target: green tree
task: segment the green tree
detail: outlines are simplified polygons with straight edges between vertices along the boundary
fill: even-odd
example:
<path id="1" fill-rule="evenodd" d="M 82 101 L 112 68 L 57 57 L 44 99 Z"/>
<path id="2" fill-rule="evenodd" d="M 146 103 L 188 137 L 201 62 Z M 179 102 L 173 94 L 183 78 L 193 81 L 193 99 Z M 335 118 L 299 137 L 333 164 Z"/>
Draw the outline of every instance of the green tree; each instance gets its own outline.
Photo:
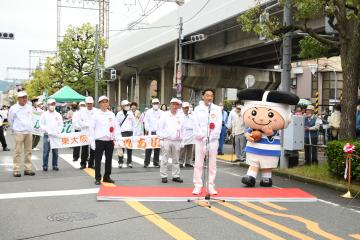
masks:
<path id="1" fill-rule="evenodd" d="M 281 38 L 283 33 L 291 31 L 299 31 L 309 34 L 300 41 L 301 52 L 300 56 L 306 58 L 315 58 L 325 56 L 330 51 L 337 51 L 340 55 L 344 81 L 343 85 L 342 112 L 342 119 L 340 129 L 340 139 L 349 140 L 355 138 L 355 128 L 356 104 L 358 95 L 360 68 L 359 69 L 360 59 L 360 1 L 356 0 L 292 0 L 291 5 L 293 12 L 294 25 L 283 27 L 279 20 L 275 17 L 265 18 L 265 21 L 259 21 L 260 17 L 263 12 L 260 1 L 258 1 L 256 6 L 238 18 L 242 25 L 243 30 L 249 32 L 253 32 L 264 35 L 268 38 L 272 39 Z M 317 33 L 309 26 L 309 22 L 313 19 L 323 18 L 326 16 L 329 24 L 337 33 L 325 37 Z M 284 5 L 284 0 L 280 3 Z"/>
<path id="2" fill-rule="evenodd" d="M 63 84 L 68 85 L 80 93 L 83 94 L 89 93 L 90 95 L 94 94 L 95 64 L 95 29 L 89 22 L 79 27 L 69 26 L 62 42 L 60 42 L 58 50 L 58 60 L 55 66 L 58 69 L 62 76 Z M 103 65 L 104 60 L 102 56 L 103 49 L 106 47 L 105 40 L 99 36 L 99 65 Z M 104 83 L 100 84 L 100 88 L 105 87 Z"/>

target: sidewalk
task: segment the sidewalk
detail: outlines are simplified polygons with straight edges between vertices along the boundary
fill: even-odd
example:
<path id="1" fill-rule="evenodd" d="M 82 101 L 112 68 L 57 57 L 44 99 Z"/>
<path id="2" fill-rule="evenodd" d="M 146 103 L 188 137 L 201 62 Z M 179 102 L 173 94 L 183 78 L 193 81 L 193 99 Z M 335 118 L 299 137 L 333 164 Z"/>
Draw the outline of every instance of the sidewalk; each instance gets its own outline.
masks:
<path id="1" fill-rule="evenodd" d="M 289 179 L 292 179 L 306 183 L 318 185 L 326 187 L 343 192 L 347 192 L 347 186 L 340 184 L 334 183 L 299 175 L 294 174 L 287 171 L 287 169 L 278 169 L 273 169 L 273 173 L 278 176 L 285 177 Z M 236 160 L 236 156 L 233 153 L 233 149 L 231 144 L 224 144 L 224 155 L 218 155 L 217 158 L 218 159 L 229 162 L 232 162 Z M 326 158 L 324 155 L 324 151 L 320 150 L 318 155 L 318 159 L 320 164 L 326 162 Z M 304 156 L 304 151 L 299 151 L 299 166 L 301 166 L 305 163 Z M 360 185 L 351 185 L 350 191 L 354 194 L 358 193 L 360 190 Z M 244 162 L 236 162 L 232 163 L 244 168 L 248 168 L 248 165 Z"/>

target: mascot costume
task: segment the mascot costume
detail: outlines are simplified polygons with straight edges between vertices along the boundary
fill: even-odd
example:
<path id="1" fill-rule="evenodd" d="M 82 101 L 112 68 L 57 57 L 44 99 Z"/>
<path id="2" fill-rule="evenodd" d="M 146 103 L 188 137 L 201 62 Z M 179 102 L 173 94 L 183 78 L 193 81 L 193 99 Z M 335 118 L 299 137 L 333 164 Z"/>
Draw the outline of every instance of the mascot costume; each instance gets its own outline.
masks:
<path id="1" fill-rule="evenodd" d="M 247 144 L 245 149 L 246 155 L 246 161 L 249 166 L 247 173 L 242 179 L 242 183 L 250 187 L 254 187 L 256 182 L 256 178 L 259 171 L 261 171 L 262 177 L 260 184 L 260 186 L 267 187 L 272 187 L 272 169 L 277 168 L 279 159 L 281 152 L 279 130 L 286 128 L 291 120 L 291 110 L 290 105 L 296 105 L 300 99 L 297 96 L 291 93 L 280 91 L 266 91 L 262 89 L 246 89 L 240 91 L 238 94 L 238 100 L 244 100 L 244 105 L 242 112 L 245 125 L 247 128 L 245 132 L 245 136 L 247 140 Z"/>

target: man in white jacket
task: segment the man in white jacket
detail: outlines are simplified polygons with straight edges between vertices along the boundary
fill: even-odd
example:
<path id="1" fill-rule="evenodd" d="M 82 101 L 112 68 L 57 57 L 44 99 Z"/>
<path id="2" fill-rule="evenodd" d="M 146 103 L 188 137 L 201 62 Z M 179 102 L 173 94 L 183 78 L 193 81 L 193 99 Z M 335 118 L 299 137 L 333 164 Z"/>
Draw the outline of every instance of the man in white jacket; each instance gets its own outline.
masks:
<path id="1" fill-rule="evenodd" d="M 172 181 L 182 183 L 183 181 L 180 177 L 179 157 L 181 145 L 182 137 L 183 119 L 183 115 L 178 111 L 179 105 L 179 99 L 173 98 L 170 102 L 170 111 L 163 113 L 160 120 L 159 127 L 157 133 L 162 143 L 161 142 L 162 157 L 160 165 L 160 175 L 162 179 L 162 183 L 167 183 L 167 172 L 168 158 L 172 158 Z"/>
<path id="2" fill-rule="evenodd" d="M 117 113 L 116 118 L 117 125 L 120 129 L 121 135 L 123 137 L 129 137 L 133 136 L 133 132 L 135 128 L 135 124 L 136 124 L 134 115 L 130 108 L 130 103 L 128 100 L 124 100 L 122 101 L 121 102 L 122 110 Z M 132 149 L 127 149 L 127 167 L 132 168 Z M 119 168 L 123 168 L 123 154 L 120 155 L 118 157 Z M 124 152 L 124 150 L 125 149 L 119 150 Z"/>
<path id="3" fill-rule="evenodd" d="M 152 101 L 152 105 L 153 107 L 151 109 L 147 110 L 144 119 L 144 125 L 146 133 L 144 134 L 149 135 L 156 135 L 161 117 L 163 113 L 163 111 L 159 109 L 160 105 L 160 103 L 159 99 L 155 98 Z M 152 149 L 146 149 L 145 151 L 145 155 L 144 166 L 146 169 L 150 163 L 150 158 L 152 153 Z M 155 167 L 159 167 L 159 161 L 160 149 L 156 148 L 158 149 L 154 149 L 154 153 L 153 164 Z"/>
<path id="4" fill-rule="evenodd" d="M 210 89 L 205 89 L 202 93 L 203 100 L 195 109 L 193 114 L 194 124 L 195 153 L 195 161 L 193 181 L 195 187 L 192 194 L 199 195 L 201 192 L 203 184 L 202 178 L 204 161 L 205 156 L 208 156 L 209 160 L 208 179 L 208 189 L 210 194 L 218 194 L 215 189 L 216 167 L 216 159 L 222 125 L 222 113 L 221 108 L 213 103 L 214 95 L 214 90 Z"/>
<path id="5" fill-rule="evenodd" d="M 80 110 L 79 114 L 78 123 L 82 132 L 88 133 L 92 121 L 95 113 L 97 110 L 94 106 L 94 102 L 93 97 L 89 96 L 85 98 L 86 108 Z M 81 156 L 80 169 L 82 169 L 86 168 L 86 163 L 88 160 L 88 168 L 94 168 L 95 151 L 90 148 L 90 157 L 89 154 L 89 145 L 83 145 L 81 151 L 82 151 Z"/>
<path id="6" fill-rule="evenodd" d="M 114 183 L 110 176 L 112 168 L 112 158 L 114 147 L 114 142 L 112 142 L 122 135 L 116 125 L 116 121 L 115 116 L 113 112 L 108 110 L 109 103 L 109 99 L 105 96 L 101 96 L 98 100 L 100 108 L 94 115 L 93 120 L 89 129 L 89 138 L 91 143 L 91 147 L 95 152 L 95 185 L 100 185 L 101 177 L 101 162 L 104 151 L 105 153 L 105 171 L 103 179 L 103 182 Z"/>
<path id="7" fill-rule="evenodd" d="M 180 156 L 179 160 L 180 164 L 180 168 L 185 167 L 193 167 L 192 163 L 193 157 L 194 140 L 193 139 L 193 124 L 194 126 L 193 118 L 192 114 L 189 113 L 189 109 L 190 105 L 189 102 L 183 102 L 182 104 L 182 108 L 184 121 L 183 126 L 184 124 L 183 133 L 182 146 L 183 146 L 180 151 Z"/>
<path id="8" fill-rule="evenodd" d="M 13 177 L 21 177 L 20 168 L 20 160 L 22 148 L 24 145 L 24 175 L 28 175 L 32 176 L 36 174 L 32 170 L 31 154 L 32 144 L 32 107 L 26 103 L 28 101 L 26 92 L 22 91 L 17 93 L 18 103 L 12 106 L 9 111 L 8 117 L 8 121 L 14 133 L 15 137 L 15 154 L 13 162 Z"/>
<path id="9" fill-rule="evenodd" d="M 83 129 L 81 129 L 80 120 L 80 112 L 85 109 L 86 109 L 86 105 L 84 101 L 81 101 L 79 104 L 79 109 L 75 111 L 74 112 L 72 118 L 72 125 L 75 132 L 79 132 Z M 78 161 L 80 154 L 80 148 L 81 150 L 81 160 L 83 160 L 85 156 L 84 153 L 84 148 L 79 146 L 77 147 L 73 147 L 73 161 Z"/>
<path id="10" fill-rule="evenodd" d="M 63 125 L 63 121 L 62 117 L 55 109 L 56 101 L 53 99 L 48 99 L 47 104 L 49 109 L 41 115 L 40 120 L 40 129 L 44 132 L 43 141 L 43 171 L 48 171 L 48 162 L 50 150 L 50 141 L 49 136 L 57 136 L 61 133 Z M 54 171 L 59 171 L 58 164 L 58 149 L 52 149 L 52 167 Z"/>

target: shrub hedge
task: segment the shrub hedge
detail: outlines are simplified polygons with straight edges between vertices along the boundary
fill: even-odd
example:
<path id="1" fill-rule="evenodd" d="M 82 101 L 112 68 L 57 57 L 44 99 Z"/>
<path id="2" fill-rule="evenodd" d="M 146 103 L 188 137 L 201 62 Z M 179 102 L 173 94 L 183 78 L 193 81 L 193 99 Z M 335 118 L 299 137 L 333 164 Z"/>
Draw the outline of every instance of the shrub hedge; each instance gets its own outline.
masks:
<path id="1" fill-rule="evenodd" d="M 328 165 L 330 173 L 340 178 L 344 178 L 345 165 L 345 161 L 346 157 L 343 148 L 347 141 L 329 141 L 327 144 L 327 149 L 326 147 L 325 151 L 327 158 Z M 360 158 L 353 157 L 351 160 L 351 170 L 352 180 L 358 182 L 360 182 Z M 354 153 L 353 154 L 360 156 L 360 141 L 355 141 L 355 140 L 351 142 L 350 143 L 355 145 L 356 149 Z"/>

